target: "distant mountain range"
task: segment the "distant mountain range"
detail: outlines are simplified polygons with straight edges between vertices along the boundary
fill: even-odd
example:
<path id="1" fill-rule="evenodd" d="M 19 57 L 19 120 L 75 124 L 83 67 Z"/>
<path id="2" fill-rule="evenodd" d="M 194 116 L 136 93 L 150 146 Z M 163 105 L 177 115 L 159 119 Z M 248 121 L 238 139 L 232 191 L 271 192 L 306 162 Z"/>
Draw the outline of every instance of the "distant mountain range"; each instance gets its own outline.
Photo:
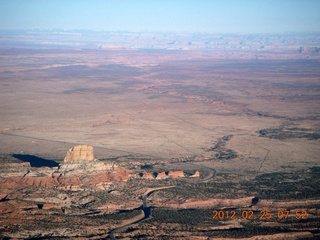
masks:
<path id="1" fill-rule="evenodd" d="M 164 49 L 169 50 L 198 50 L 249 51 L 272 52 L 296 52 L 312 54 L 319 54 L 320 38 L 320 33 L 300 33 L 272 34 L 252 34 L 248 35 L 230 34 L 192 33 L 172 33 L 149 32 L 108 32 L 84 30 L 75 30 L 71 31 L 63 30 L 35 30 L 31 31 L 23 30 L 7 31 L 2 30 L 0 33 L 0 47 L 11 48 L 15 47 L 24 48 L 36 48 L 59 49 L 69 48 L 92 49 L 127 49 L 160 50 Z"/>

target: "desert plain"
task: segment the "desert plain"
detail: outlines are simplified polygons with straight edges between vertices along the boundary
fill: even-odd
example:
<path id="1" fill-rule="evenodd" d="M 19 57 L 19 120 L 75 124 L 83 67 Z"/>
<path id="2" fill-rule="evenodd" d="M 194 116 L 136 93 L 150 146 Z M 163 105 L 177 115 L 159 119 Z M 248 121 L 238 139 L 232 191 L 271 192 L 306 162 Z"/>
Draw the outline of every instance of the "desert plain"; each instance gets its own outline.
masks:
<path id="1" fill-rule="evenodd" d="M 246 44 L 240 36 L 215 37 L 211 36 L 176 36 L 155 34 L 154 38 L 138 35 L 110 34 L 109 39 L 123 44 L 115 46 L 96 33 L 84 34 L 82 38 L 74 33 L 55 33 L 52 41 L 52 34 L 40 33 L 34 39 L 25 33 L 20 36 L 2 34 L 0 57 L 0 237 L 4 239 L 126 239 L 257 239 L 317 239 L 320 235 L 319 223 L 320 215 L 320 146 L 320 60 L 319 47 L 308 46 L 319 42 L 319 36 L 304 37 L 286 36 L 282 42 L 279 36 L 248 38 Z M 93 146 L 95 160 L 64 162 L 68 149 L 78 145 Z M 216 45 L 204 44 L 210 37 L 221 44 Z M 236 213 L 236 217 L 227 216 L 227 211 Z M 215 210 L 220 212 L 221 216 L 214 217 Z M 280 215 L 287 210 L 288 216 Z M 193 39 L 192 45 L 186 39 Z M 254 45 L 258 40 L 264 43 Z"/>

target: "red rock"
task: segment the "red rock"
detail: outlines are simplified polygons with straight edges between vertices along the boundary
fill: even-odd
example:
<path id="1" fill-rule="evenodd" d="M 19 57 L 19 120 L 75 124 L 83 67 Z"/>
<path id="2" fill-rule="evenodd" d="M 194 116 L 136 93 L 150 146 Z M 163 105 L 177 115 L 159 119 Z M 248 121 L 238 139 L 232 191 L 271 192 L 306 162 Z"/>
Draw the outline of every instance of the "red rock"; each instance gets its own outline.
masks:
<path id="1" fill-rule="evenodd" d="M 161 179 L 168 178 L 168 176 L 165 172 L 161 172 L 159 173 L 158 174 L 156 178 L 158 179 Z"/>
<path id="2" fill-rule="evenodd" d="M 149 179 L 153 179 L 154 177 L 154 175 L 153 174 L 148 172 L 144 172 L 142 177 L 145 178 Z"/>
<path id="3" fill-rule="evenodd" d="M 184 172 L 182 171 L 169 171 L 168 176 L 171 177 L 175 178 L 178 177 L 185 177 L 184 174 Z"/>

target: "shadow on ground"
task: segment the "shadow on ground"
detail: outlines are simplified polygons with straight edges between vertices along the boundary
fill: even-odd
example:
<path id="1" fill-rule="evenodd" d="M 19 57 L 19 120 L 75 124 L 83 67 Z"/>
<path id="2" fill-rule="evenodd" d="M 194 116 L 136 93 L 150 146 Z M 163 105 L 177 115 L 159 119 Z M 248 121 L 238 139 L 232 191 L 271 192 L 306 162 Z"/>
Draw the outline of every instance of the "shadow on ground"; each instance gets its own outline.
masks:
<path id="1" fill-rule="evenodd" d="M 42 158 L 33 155 L 23 154 L 13 154 L 12 156 L 15 158 L 24 162 L 29 162 L 32 168 L 33 167 L 55 167 L 60 166 L 58 165 L 60 164 L 55 161 Z"/>

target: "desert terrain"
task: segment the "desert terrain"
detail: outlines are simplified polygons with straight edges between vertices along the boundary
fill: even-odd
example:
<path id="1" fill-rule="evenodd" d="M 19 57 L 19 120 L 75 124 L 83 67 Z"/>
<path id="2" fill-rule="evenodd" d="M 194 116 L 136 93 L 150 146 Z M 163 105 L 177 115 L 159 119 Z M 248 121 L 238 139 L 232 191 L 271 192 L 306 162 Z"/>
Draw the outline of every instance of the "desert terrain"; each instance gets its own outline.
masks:
<path id="1" fill-rule="evenodd" d="M 320 71 L 319 36 L 232 36 L 108 33 L 50 33 L 40 32 L 1 33 L 0 46 L 0 237 L 4 239 L 173 239 L 285 239 L 316 239 L 320 237 L 319 221 L 320 217 L 320 146 Z M 85 157 L 73 149 L 81 144 Z"/>

